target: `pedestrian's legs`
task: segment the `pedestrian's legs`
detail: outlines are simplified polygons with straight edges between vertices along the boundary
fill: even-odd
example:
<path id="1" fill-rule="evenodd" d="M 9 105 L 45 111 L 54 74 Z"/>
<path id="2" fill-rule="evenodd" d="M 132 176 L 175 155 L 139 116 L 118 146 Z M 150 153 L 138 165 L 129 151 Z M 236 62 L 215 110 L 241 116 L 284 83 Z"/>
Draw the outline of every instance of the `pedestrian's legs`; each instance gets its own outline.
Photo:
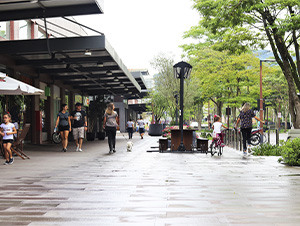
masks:
<path id="1" fill-rule="evenodd" d="M 111 152 L 113 148 L 112 143 L 112 133 L 111 128 L 106 126 L 106 133 L 108 137 L 108 141 L 109 149 Z"/>
<path id="2" fill-rule="evenodd" d="M 6 143 L 4 144 L 3 145 L 3 149 L 4 147 L 6 161 L 8 161 L 12 158 L 11 147 L 11 143 Z"/>
<path id="3" fill-rule="evenodd" d="M 246 145 L 247 141 L 247 129 L 245 128 L 241 128 L 241 130 L 243 141 L 243 151 L 247 150 L 247 143 Z"/>
<path id="4" fill-rule="evenodd" d="M 60 131 L 61 141 L 62 147 L 64 151 L 65 148 L 65 140 L 64 131 Z"/>
<path id="5" fill-rule="evenodd" d="M 64 146 L 65 144 L 64 148 L 67 149 L 68 143 L 68 139 L 69 131 L 65 130 L 64 133 L 65 142 Z"/>
<path id="6" fill-rule="evenodd" d="M 115 151 L 116 137 L 116 128 L 112 128 L 112 142 L 113 150 Z"/>
<path id="7" fill-rule="evenodd" d="M 247 142 L 249 146 L 251 143 L 251 136 L 252 128 L 248 128 L 246 129 L 247 137 Z"/>

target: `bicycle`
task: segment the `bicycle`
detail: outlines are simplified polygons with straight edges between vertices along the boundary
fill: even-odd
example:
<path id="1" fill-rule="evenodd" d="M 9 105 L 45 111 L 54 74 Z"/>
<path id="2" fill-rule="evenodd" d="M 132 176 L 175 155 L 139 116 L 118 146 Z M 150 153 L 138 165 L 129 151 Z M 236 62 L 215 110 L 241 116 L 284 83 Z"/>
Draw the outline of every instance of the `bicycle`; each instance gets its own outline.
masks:
<path id="1" fill-rule="evenodd" d="M 256 146 L 260 144 L 261 142 L 261 136 L 260 131 L 262 130 L 258 129 L 255 129 L 251 131 L 250 143 L 251 145 Z M 266 143 L 267 139 L 265 133 L 264 136 L 264 140 Z M 235 127 L 235 131 L 236 129 L 238 133 L 240 134 L 240 129 L 237 129 Z"/>
<path id="2" fill-rule="evenodd" d="M 211 156 L 214 156 L 217 152 L 218 156 L 222 156 L 223 152 L 223 149 L 225 145 L 222 143 L 221 138 L 219 134 L 216 134 L 216 137 L 213 137 L 212 144 L 211 142 L 210 148 Z M 225 131 L 224 129 L 221 133 L 224 135 L 224 131 Z"/>
<path id="3" fill-rule="evenodd" d="M 56 144 L 57 144 L 61 143 L 62 139 L 61 138 L 60 132 L 58 131 L 54 132 L 52 134 L 52 141 Z"/>

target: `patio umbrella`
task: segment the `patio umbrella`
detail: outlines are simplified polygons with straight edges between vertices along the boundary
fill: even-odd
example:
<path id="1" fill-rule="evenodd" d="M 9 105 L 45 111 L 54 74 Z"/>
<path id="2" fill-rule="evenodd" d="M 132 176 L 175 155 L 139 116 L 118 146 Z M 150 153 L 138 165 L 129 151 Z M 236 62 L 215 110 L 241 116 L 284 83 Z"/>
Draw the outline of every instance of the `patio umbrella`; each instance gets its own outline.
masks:
<path id="1" fill-rule="evenodd" d="M 0 73 L 0 95 L 41 95 L 44 91 L 40 89 L 34 87 L 25 83 L 9 77 L 7 76 L 5 76 L 4 78 L 3 73 Z"/>

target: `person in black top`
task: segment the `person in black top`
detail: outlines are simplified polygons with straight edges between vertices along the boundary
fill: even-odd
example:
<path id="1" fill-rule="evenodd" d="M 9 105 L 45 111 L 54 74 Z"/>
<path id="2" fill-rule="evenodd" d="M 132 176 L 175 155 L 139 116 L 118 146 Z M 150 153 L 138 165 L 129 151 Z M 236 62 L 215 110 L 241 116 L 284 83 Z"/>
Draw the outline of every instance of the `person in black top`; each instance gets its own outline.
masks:
<path id="1" fill-rule="evenodd" d="M 81 103 L 76 103 L 75 108 L 77 109 L 71 113 L 71 120 L 74 120 L 73 125 L 73 134 L 76 146 L 76 151 L 82 152 L 82 144 L 84 136 L 85 131 L 87 131 L 87 117 L 85 111 L 84 112 L 81 108 Z"/>
<path id="2" fill-rule="evenodd" d="M 245 103 L 242 108 L 238 117 L 235 128 L 236 128 L 240 121 L 241 123 L 240 127 L 243 139 L 243 153 L 245 157 L 247 154 L 247 142 L 248 144 L 248 152 L 252 151 L 250 149 L 251 139 L 250 141 L 251 136 L 252 126 L 252 118 L 254 118 L 262 123 L 264 123 L 264 121 L 263 121 L 256 116 L 255 115 L 253 111 L 252 109 L 251 111 L 250 105 L 249 103 Z"/>

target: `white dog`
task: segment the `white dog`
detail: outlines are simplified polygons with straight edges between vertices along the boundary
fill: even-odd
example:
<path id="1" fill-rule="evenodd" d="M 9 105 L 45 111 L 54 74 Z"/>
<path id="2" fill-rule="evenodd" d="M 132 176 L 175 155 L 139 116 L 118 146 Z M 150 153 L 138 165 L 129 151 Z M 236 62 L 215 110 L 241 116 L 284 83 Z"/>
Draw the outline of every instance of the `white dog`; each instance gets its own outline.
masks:
<path id="1" fill-rule="evenodd" d="M 131 152 L 132 151 L 133 143 L 134 142 L 128 141 L 127 144 L 127 152 Z"/>

